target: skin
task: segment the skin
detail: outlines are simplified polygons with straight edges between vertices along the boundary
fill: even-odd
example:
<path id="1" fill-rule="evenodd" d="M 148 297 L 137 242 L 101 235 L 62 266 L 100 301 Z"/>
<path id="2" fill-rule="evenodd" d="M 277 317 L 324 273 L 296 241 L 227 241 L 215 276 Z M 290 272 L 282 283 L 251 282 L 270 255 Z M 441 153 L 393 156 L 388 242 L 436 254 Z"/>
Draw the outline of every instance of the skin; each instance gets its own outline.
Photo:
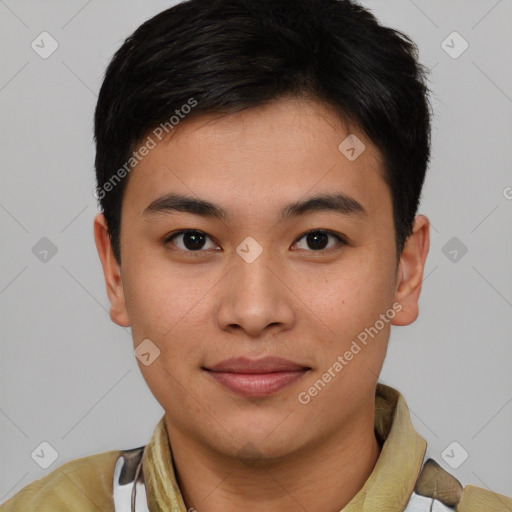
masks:
<path id="1" fill-rule="evenodd" d="M 103 213 L 94 218 L 95 238 L 104 273 L 112 321 L 121 326 L 131 326 L 135 348 L 147 337 L 162 351 L 150 366 L 138 365 L 150 389 L 164 409 L 178 479 L 186 505 L 203 512 L 310 510 L 325 511 L 340 510 L 351 500 L 370 475 L 381 451 L 374 433 L 374 392 L 387 349 L 391 325 L 408 325 L 416 319 L 424 267 L 429 247 L 429 220 L 421 214 L 416 217 L 413 232 L 397 262 L 390 190 L 384 181 L 380 152 L 357 127 L 348 127 L 329 107 L 308 99 L 287 98 L 229 116 L 205 115 L 184 120 L 173 133 L 152 149 L 130 174 L 122 205 L 121 242 L 122 266 L 115 261 Z M 279 356 L 312 368 L 297 381 L 265 398 L 247 398 L 224 388 L 203 369 L 235 355 L 255 359 L 268 355 Z M 397 302 L 403 309 L 305 406 L 297 400 L 299 392 L 307 391 L 364 330 Z M 341 192 L 359 201 L 367 215 L 346 215 L 321 210 L 278 223 L 277 214 L 284 205 L 316 194 Z M 143 214 L 145 208 L 160 195 L 173 191 L 216 203 L 226 209 L 230 217 L 223 221 L 183 212 Z M 181 235 L 165 243 L 166 237 L 180 229 L 198 229 L 207 235 L 198 256 Z M 325 229 L 345 237 L 346 246 L 329 235 L 327 248 L 316 251 L 304 234 L 313 229 Z M 367 146 L 355 161 L 349 161 L 337 147 L 352 132 Z M 259 258 L 248 264 L 235 250 L 248 235 L 263 248 Z"/>

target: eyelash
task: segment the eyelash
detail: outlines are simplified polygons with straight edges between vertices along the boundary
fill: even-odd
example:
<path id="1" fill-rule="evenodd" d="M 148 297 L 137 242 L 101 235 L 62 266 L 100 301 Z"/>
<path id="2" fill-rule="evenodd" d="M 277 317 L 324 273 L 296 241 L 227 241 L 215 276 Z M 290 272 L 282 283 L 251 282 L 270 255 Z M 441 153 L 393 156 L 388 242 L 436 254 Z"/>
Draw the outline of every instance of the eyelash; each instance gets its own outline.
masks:
<path id="1" fill-rule="evenodd" d="M 348 245 L 347 241 L 340 235 L 329 230 L 321 229 L 314 229 L 304 233 L 299 237 L 298 237 L 294 244 L 311 234 L 324 234 L 329 235 L 337 239 L 338 243 L 336 246 L 327 249 L 311 250 L 307 250 L 307 252 L 316 253 L 329 253 L 333 251 L 341 249 L 343 246 Z M 208 239 L 214 240 L 201 230 L 191 229 L 187 229 L 185 230 L 180 230 L 172 233 L 164 238 L 163 242 L 166 247 L 169 244 L 173 238 L 186 233 L 196 233 L 205 235 Z M 195 251 L 177 248 L 176 251 L 182 252 L 196 256 L 199 256 L 206 251 L 202 249 Z"/>

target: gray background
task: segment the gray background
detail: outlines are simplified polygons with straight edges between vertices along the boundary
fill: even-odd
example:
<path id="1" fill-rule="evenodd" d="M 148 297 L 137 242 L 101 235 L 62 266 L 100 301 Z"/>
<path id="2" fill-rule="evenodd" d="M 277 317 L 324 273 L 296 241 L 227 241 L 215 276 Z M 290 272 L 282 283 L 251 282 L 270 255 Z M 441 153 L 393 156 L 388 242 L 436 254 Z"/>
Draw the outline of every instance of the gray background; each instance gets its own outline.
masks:
<path id="1" fill-rule="evenodd" d="M 111 55 L 140 23 L 174 3 L 167 1 L 76 0 L 70 1 L 0 0 L 0 113 L 0 221 L 2 244 L 0 255 L 0 323 L 1 327 L 0 390 L 0 502 L 70 459 L 114 449 L 132 448 L 146 444 L 163 411 L 146 387 L 133 356 L 130 331 L 110 322 L 103 277 L 93 238 L 92 221 L 97 211 L 93 165 L 92 116 L 102 76 Z M 431 248 L 426 267 L 418 321 L 409 327 L 394 327 L 381 381 L 400 389 L 408 402 L 415 427 L 428 442 L 432 455 L 465 484 L 473 484 L 512 496 L 512 200 L 511 144 L 512 138 L 512 70 L 510 65 L 512 6 L 511 0 L 376 0 L 363 2 L 385 23 L 408 33 L 419 44 L 421 61 L 432 69 L 431 84 L 434 95 L 433 159 L 426 182 L 420 211 L 432 221 Z M 45 440 L 58 452 L 58 459 L 47 469 L 40 468 L 30 455 Z M 455 30 L 469 43 L 469 48 L 455 60 L 440 45 Z M 45 30 L 58 42 L 58 49 L 45 60 L 30 45 Z M 455 470 L 440 455 L 455 440 L 460 446 L 449 452 L 452 461 L 460 461 L 466 450 L 470 456 Z M 46 236 L 58 250 L 42 259 L 49 242 L 41 239 Z M 447 39 L 453 53 L 461 49 L 461 40 Z"/>

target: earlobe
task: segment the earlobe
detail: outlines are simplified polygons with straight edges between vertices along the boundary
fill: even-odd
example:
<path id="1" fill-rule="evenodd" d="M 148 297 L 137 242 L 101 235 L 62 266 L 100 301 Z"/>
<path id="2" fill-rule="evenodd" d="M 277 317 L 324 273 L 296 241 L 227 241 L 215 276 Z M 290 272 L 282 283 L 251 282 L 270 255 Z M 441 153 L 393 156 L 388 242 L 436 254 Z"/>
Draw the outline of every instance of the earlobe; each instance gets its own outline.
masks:
<path id="1" fill-rule="evenodd" d="M 94 218 L 94 235 L 98 253 L 102 266 L 104 275 L 107 294 L 110 302 L 110 317 L 113 322 L 123 327 L 128 327 L 130 323 L 126 308 L 123 284 L 121 274 L 120 267 L 114 256 L 107 224 L 104 214 L 100 213 Z"/>
<path id="2" fill-rule="evenodd" d="M 427 217 L 423 215 L 417 215 L 415 221 L 412 234 L 407 239 L 400 257 L 395 297 L 395 301 L 401 304 L 402 308 L 396 315 L 392 322 L 393 325 L 408 325 L 415 321 L 419 314 L 418 303 L 421 289 L 426 258 L 428 254 L 430 241 L 429 230 L 429 221 Z"/>

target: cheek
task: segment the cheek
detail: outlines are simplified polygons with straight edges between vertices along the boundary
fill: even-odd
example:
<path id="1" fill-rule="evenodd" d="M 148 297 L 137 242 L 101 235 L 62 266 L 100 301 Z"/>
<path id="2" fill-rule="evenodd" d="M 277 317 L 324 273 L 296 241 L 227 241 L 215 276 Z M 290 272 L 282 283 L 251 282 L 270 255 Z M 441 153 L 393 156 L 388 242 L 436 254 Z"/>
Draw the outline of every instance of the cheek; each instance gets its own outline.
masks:
<path id="1" fill-rule="evenodd" d="M 199 279 L 191 275 L 192 266 L 184 269 L 173 266 L 164 260 L 152 264 L 150 258 L 142 258 L 133 259 L 127 267 L 123 283 L 127 309 L 132 325 L 132 332 L 140 336 L 151 337 L 162 339 L 172 335 L 176 326 L 181 323 L 188 324 L 201 310 L 201 299 L 211 286 L 208 279 Z"/>
<path id="2" fill-rule="evenodd" d="M 379 314 L 389 307 L 389 303 L 394 295 L 394 284 L 392 270 L 390 264 L 368 254 L 368 257 L 341 261 L 339 266 L 331 266 L 326 275 L 310 279 L 302 280 L 301 288 L 303 296 L 308 298 L 308 303 L 331 318 L 348 317 L 352 319 L 351 323 L 365 320 Z"/>
<path id="3" fill-rule="evenodd" d="M 201 346 L 204 341 L 205 318 L 208 314 L 205 308 L 209 307 L 209 302 L 202 300 L 215 282 L 191 276 L 185 271 L 177 269 L 165 264 L 151 265 L 145 259 L 144 264 L 133 264 L 127 267 L 124 286 L 133 339 L 135 347 L 147 338 L 159 348 L 159 357 L 149 366 L 139 365 L 144 377 L 157 395 L 159 387 L 165 385 L 162 389 L 162 396 L 166 396 L 166 391 L 173 380 L 169 374 L 180 377 L 180 381 L 186 380 L 190 371 L 188 364 L 197 364 Z"/>
<path id="4" fill-rule="evenodd" d="M 394 284 L 391 264 L 369 254 L 364 258 L 346 258 L 336 269 L 330 268 L 328 274 L 311 279 L 301 279 L 301 284 L 296 283 L 304 302 L 312 313 L 311 317 L 325 333 L 324 343 L 330 345 L 329 354 L 344 352 L 357 337 L 366 329 L 371 328 L 392 305 L 394 300 Z M 389 321 L 383 327 L 379 321 L 379 332 L 374 339 L 385 340 L 389 335 Z M 365 352 L 379 352 L 379 347 L 374 343 L 375 348 Z"/>

